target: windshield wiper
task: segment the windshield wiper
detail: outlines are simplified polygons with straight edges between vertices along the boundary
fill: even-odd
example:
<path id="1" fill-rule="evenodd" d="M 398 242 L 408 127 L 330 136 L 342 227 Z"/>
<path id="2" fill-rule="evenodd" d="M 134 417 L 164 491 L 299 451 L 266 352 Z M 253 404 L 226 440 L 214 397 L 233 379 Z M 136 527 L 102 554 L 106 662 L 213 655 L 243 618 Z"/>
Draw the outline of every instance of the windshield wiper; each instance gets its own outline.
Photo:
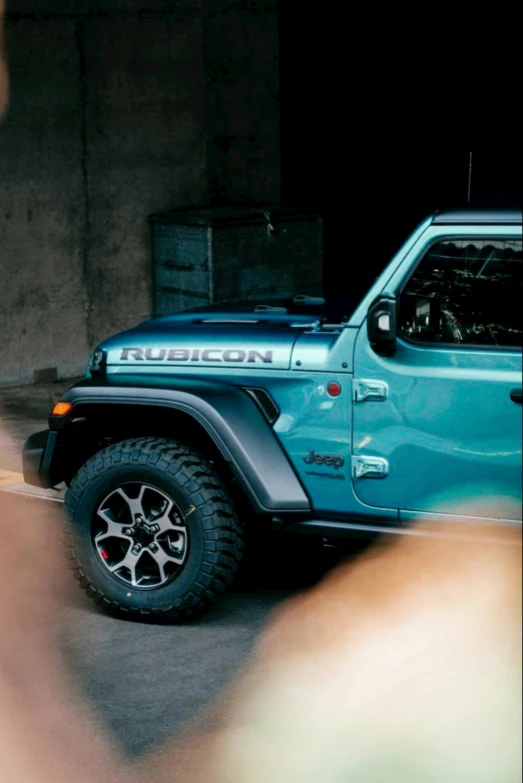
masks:
<path id="1" fill-rule="evenodd" d="M 293 302 L 296 305 L 325 305 L 326 301 L 323 297 L 314 297 L 306 295 L 298 295 L 294 297 Z"/>
<path id="2" fill-rule="evenodd" d="M 254 311 L 258 313 L 274 313 L 287 314 L 288 310 L 284 307 L 273 306 L 269 305 L 262 305 L 257 306 Z"/>

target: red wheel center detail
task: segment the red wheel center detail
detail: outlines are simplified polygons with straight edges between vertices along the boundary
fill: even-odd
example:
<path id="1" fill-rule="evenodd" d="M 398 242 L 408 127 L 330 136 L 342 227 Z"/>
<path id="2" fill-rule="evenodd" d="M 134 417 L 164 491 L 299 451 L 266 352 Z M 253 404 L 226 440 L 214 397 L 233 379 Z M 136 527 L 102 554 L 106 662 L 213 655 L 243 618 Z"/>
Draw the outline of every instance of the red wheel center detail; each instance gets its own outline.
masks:
<path id="1" fill-rule="evenodd" d="M 341 385 L 336 382 L 332 382 L 328 384 L 327 389 L 328 394 L 333 397 L 337 397 L 341 395 L 342 389 Z"/>

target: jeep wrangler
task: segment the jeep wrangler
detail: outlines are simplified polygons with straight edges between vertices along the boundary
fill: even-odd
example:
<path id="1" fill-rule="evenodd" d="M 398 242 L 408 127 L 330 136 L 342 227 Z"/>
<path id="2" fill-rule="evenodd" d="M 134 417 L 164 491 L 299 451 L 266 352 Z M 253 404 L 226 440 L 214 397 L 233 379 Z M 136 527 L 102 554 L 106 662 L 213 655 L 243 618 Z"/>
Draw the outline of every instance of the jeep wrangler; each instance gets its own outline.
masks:
<path id="1" fill-rule="evenodd" d="M 77 579 L 86 592 L 107 611 L 132 618 L 147 616 L 177 622 L 197 615 L 231 584 L 242 559 L 244 530 L 252 526 L 310 533 L 323 538 L 389 532 L 415 534 L 418 521 L 462 519 L 476 525 L 495 518 L 501 524 L 521 524 L 521 432 L 522 372 L 520 302 L 522 287 L 521 211 L 441 211 L 422 222 L 361 301 L 330 302 L 301 295 L 290 301 L 218 304 L 149 321 L 101 343 L 92 354 L 85 379 L 66 392 L 51 412 L 48 430 L 29 437 L 24 450 L 25 481 L 48 489 L 66 483 L 66 544 Z M 349 264 L 342 284 L 350 292 Z"/>

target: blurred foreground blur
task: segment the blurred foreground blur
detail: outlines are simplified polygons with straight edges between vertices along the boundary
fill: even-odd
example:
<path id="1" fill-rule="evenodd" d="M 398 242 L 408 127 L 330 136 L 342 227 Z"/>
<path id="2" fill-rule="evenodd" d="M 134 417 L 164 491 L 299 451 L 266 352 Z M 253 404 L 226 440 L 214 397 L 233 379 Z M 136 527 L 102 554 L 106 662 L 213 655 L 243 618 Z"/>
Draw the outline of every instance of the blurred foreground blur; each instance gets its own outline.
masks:
<path id="1" fill-rule="evenodd" d="M 71 584 L 59 552 L 59 506 L 0 494 L 0 525 L 4 533 L 0 550 L 0 779 L 4 783 L 54 783 L 145 780 L 174 783 L 337 783 L 359 781 L 516 783 L 521 777 L 521 533 L 516 527 L 434 529 L 435 538 L 409 537 L 379 543 L 351 563 L 339 565 L 317 586 L 285 602 L 265 628 L 254 654 L 230 687 L 179 735 L 134 764 L 126 760 L 78 690 L 60 651 L 60 625 Z"/>

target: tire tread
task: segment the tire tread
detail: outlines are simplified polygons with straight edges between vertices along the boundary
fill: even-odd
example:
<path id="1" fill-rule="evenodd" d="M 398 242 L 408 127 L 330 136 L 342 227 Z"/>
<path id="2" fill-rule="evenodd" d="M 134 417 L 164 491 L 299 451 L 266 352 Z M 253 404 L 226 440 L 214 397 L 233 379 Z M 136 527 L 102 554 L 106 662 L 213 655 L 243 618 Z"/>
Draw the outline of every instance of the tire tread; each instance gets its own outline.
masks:
<path id="1" fill-rule="evenodd" d="M 71 569 L 80 586 L 96 604 L 112 615 L 124 615 L 129 619 L 152 617 L 157 621 L 180 622 L 192 619 L 202 614 L 215 599 L 226 591 L 238 572 L 244 549 L 244 533 L 225 485 L 215 473 L 212 464 L 203 456 L 186 446 L 167 439 L 148 437 L 140 437 L 111 445 L 91 458 L 78 472 L 66 493 L 65 508 L 64 542 Z M 169 477 L 191 494 L 195 508 L 200 511 L 203 531 L 204 555 L 199 576 L 185 595 L 158 609 L 146 610 L 138 606 L 124 605 L 105 596 L 85 574 L 74 547 L 73 527 L 76 514 L 83 495 L 97 478 L 113 468 L 137 464 L 151 467 Z"/>

